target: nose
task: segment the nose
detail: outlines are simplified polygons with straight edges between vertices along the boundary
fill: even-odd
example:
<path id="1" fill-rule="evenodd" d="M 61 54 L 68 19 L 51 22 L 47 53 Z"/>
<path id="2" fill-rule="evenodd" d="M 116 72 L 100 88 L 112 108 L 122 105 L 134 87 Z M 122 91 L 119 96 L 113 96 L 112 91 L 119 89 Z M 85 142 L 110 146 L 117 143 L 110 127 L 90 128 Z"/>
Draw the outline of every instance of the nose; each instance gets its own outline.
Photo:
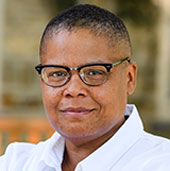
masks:
<path id="1" fill-rule="evenodd" d="M 66 97 L 86 97 L 87 95 L 87 91 L 85 83 L 83 83 L 79 76 L 77 76 L 79 75 L 75 73 L 73 74 L 72 74 L 71 78 L 67 84 L 66 83 L 66 87 L 63 94 Z"/>

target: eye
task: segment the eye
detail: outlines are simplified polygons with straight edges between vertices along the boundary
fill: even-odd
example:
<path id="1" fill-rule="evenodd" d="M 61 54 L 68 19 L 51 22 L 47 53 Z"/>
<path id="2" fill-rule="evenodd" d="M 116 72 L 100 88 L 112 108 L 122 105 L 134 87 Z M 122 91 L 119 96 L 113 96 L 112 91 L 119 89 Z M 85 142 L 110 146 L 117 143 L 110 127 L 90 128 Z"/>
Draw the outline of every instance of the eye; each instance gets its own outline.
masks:
<path id="1" fill-rule="evenodd" d="M 65 71 L 52 71 L 54 72 L 49 72 L 47 76 L 48 80 L 48 82 L 59 82 L 64 80 L 67 79 L 68 73 Z"/>
<path id="2" fill-rule="evenodd" d="M 105 72 L 101 70 L 88 70 L 87 72 L 86 70 L 86 75 L 91 76 L 105 75 L 104 74 Z"/>
<path id="3" fill-rule="evenodd" d="M 67 76 L 67 72 L 63 71 L 58 71 L 54 72 L 50 72 L 48 76 L 49 77 L 63 77 Z"/>

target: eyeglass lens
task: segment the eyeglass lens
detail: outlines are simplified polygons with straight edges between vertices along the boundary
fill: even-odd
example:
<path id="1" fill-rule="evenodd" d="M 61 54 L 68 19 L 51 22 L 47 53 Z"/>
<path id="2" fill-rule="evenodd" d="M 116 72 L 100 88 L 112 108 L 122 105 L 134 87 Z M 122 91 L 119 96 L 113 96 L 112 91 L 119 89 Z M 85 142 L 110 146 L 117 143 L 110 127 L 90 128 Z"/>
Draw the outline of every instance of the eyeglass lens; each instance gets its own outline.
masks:
<path id="1" fill-rule="evenodd" d="M 81 69 L 79 74 L 82 81 L 86 83 L 86 84 L 93 85 L 97 85 L 101 84 L 105 82 L 107 78 L 107 71 L 105 67 L 103 66 L 88 66 Z M 65 84 L 69 79 L 70 78 L 70 74 L 66 69 L 58 67 L 45 67 L 47 68 L 43 68 L 42 73 L 42 78 L 44 82 L 48 85 L 53 86 L 61 86 Z"/>

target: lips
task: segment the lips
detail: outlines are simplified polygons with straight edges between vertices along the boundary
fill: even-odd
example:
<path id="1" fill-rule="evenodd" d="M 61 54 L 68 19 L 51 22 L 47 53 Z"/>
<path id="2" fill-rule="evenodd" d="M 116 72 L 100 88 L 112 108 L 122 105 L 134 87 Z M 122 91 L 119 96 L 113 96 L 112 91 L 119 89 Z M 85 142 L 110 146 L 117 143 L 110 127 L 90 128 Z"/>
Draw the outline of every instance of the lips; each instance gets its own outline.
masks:
<path id="1" fill-rule="evenodd" d="M 70 115 L 85 115 L 90 113 L 90 112 L 94 111 L 94 109 L 90 109 L 82 107 L 75 107 L 77 108 L 73 107 L 69 107 L 67 108 L 59 111 L 63 113 L 63 114 Z"/>

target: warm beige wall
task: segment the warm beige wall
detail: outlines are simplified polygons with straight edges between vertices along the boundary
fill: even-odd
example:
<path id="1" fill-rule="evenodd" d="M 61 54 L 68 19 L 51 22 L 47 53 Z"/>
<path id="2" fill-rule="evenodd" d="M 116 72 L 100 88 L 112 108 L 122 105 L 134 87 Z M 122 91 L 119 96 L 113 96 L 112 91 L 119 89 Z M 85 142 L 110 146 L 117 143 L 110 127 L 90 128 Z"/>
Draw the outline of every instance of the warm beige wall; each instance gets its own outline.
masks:
<path id="1" fill-rule="evenodd" d="M 5 40 L 3 45 L 4 57 L 4 67 L 9 69 L 4 71 L 6 76 L 3 81 L 4 85 L 3 97 L 4 104 L 4 108 L 8 110 L 12 106 L 14 107 L 10 110 L 14 112 L 16 108 L 23 108 L 27 105 L 30 109 L 39 107 L 41 103 L 41 91 L 39 83 L 39 77 L 35 72 L 33 66 L 39 63 L 38 56 L 38 49 L 40 36 L 44 28 L 48 21 L 53 15 L 51 11 L 55 11 L 49 1 L 43 0 L 31 0 L 27 1 L 17 0 L 5 0 L 6 5 L 5 16 L 5 29 L 3 33 Z M 157 55 L 155 45 L 153 48 L 153 44 L 161 43 L 160 49 L 164 47 L 164 42 L 168 40 L 168 36 L 164 36 L 165 41 L 159 37 L 157 40 L 157 32 L 161 29 L 154 28 L 148 29 L 134 26 L 127 20 L 125 22 L 128 27 L 132 41 L 133 49 L 133 59 L 137 62 L 139 70 L 137 88 L 133 96 L 130 97 L 130 102 L 137 104 L 141 114 L 146 122 L 153 120 L 157 117 L 163 120 L 162 113 L 163 106 L 166 106 L 166 111 L 170 111 L 170 106 L 168 102 L 167 106 L 163 101 L 165 96 L 161 96 L 162 92 L 165 94 L 167 87 L 159 88 L 155 89 L 154 82 L 158 85 L 162 82 L 160 86 L 168 85 L 163 82 L 167 81 L 168 74 L 164 69 L 168 63 L 166 62 L 161 64 L 163 58 L 158 56 L 163 56 L 164 50 L 159 50 L 160 55 Z M 76 0 L 80 3 L 92 3 L 108 9 L 115 12 L 116 8 L 115 1 L 111 0 Z M 167 31 L 169 29 L 168 20 L 164 22 Z M 156 92 L 159 92 L 158 97 L 162 97 L 160 98 L 156 98 Z M 167 41 L 166 45 L 167 49 L 170 49 Z M 161 67 L 161 72 L 156 68 L 154 67 Z M 169 112 L 164 112 L 166 118 Z M 155 76 L 155 70 L 159 71 Z M 159 78 L 165 80 L 160 82 Z M 163 75 L 158 77 L 158 73 Z M 157 66 L 155 65 L 155 61 L 157 61 Z M 157 110 L 155 106 L 159 106 Z M 158 101 L 154 100 L 158 99 Z"/>
<path id="2" fill-rule="evenodd" d="M 39 43 L 40 37 L 44 28 L 51 17 L 52 17 L 50 3 L 44 0 L 31 0 L 27 1 L 17 0 L 5 0 L 6 7 L 4 12 L 5 22 L 3 33 L 4 40 L 3 45 L 3 65 L 4 69 L 3 78 L 3 111 L 11 113 L 16 113 L 16 109 L 20 109 L 30 112 L 24 109 L 26 106 L 30 109 L 34 108 L 38 108 L 41 103 L 41 91 L 39 83 L 39 77 L 34 70 L 34 66 L 39 63 Z"/>
<path id="3" fill-rule="evenodd" d="M 4 18 L 5 6 L 5 0 L 0 0 L 0 113 L 2 109 L 2 100 L 3 84 L 3 79 L 2 81 L 3 77 L 3 60 L 4 56 L 3 49 L 4 35 L 4 31 L 3 33 L 4 29 L 5 22 Z"/>
<path id="4" fill-rule="evenodd" d="M 77 0 L 78 3 L 87 3 L 96 5 L 100 6 L 109 10 L 114 10 L 115 8 L 115 4 L 113 0 Z"/>
<path id="5" fill-rule="evenodd" d="M 170 76 L 170 1 L 168 0 L 157 0 L 157 2 L 160 8 L 160 15 L 158 23 L 158 31 L 157 29 L 158 37 L 157 41 L 158 43 L 158 56 L 156 68 L 156 78 L 155 82 L 156 86 L 156 99 L 157 115 L 157 120 L 161 120 L 165 122 L 169 121 L 170 122 Z"/>

